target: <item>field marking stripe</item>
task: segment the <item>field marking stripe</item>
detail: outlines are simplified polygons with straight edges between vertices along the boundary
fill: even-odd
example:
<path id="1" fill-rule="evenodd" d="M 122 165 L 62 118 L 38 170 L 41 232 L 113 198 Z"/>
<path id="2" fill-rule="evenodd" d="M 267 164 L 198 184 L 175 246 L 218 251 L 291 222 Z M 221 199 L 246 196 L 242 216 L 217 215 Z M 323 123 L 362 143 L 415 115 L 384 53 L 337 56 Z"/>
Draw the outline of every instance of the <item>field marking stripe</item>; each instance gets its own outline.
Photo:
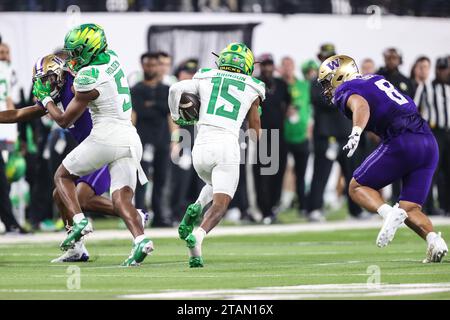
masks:
<path id="1" fill-rule="evenodd" d="M 273 225 L 267 226 L 263 225 L 243 226 L 218 226 L 209 236 L 252 235 L 309 232 L 335 231 L 348 230 L 360 230 L 376 228 L 380 228 L 382 224 L 382 220 L 378 219 L 377 220 L 359 221 L 348 220 L 323 223 L 305 223 L 281 225 Z M 18 236 L 16 235 L 4 235 L 0 237 L 0 244 L 34 243 L 39 242 L 60 242 L 64 233 L 56 233 L 42 233 L 31 235 Z M 128 230 L 98 230 L 86 237 L 91 241 L 101 240 L 132 239 Z M 152 238 L 177 238 L 178 236 L 176 228 L 156 228 L 147 230 L 148 235 Z M 446 225 L 450 225 L 450 219 L 443 217 L 430 217 L 435 226 Z"/>

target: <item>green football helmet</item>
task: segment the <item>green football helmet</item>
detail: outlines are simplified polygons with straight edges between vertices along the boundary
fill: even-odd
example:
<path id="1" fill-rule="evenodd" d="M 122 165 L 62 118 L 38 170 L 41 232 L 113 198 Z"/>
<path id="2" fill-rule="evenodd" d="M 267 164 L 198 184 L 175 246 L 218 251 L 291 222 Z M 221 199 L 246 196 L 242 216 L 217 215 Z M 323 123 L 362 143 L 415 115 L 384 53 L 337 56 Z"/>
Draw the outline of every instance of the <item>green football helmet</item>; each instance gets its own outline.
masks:
<path id="1" fill-rule="evenodd" d="M 69 57 L 67 63 L 70 69 L 75 72 L 88 65 L 101 53 L 107 48 L 107 40 L 103 28 L 96 24 L 83 24 L 76 27 L 69 31 L 65 37 L 63 51 L 67 53 Z"/>
<path id="2" fill-rule="evenodd" d="M 10 183 L 15 182 L 19 180 L 23 177 L 25 176 L 26 170 L 26 162 L 23 156 L 18 152 L 15 152 L 11 153 L 5 167 L 6 176 L 8 180 Z"/>
<path id="3" fill-rule="evenodd" d="M 245 44 L 241 43 L 231 43 L 225 48 L 221 51 L 216 62 L 218 69 L 232 72 L 241 73 L 251 76 L 253 72 L 254 68 L 254 56 L 251 50 Z"/>

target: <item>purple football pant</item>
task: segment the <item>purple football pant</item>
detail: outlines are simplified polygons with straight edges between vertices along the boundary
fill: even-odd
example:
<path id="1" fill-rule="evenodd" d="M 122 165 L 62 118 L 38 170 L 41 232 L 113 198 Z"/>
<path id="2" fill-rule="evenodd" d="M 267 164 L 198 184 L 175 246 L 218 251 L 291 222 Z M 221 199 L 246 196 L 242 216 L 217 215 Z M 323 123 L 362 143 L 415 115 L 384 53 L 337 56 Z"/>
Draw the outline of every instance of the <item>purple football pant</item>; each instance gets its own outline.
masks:
<path id="1" fill-rule="evenodd" d="M 360 185 L 367 186 L 372 188 L 378 190 L 400 179 L 402 182 L 402 188 L 399 200 L 409 201 L 421 205 L 426 201 L 433 177 L 439 158 L 439 154 L 437 142 L 432 134 L 423 134 L 406 132 L 386 142 L 382 142 L 354 172 L 353 176 Z"/>
<path id="2" fill-rule="evenodd" d="M 110 174 L 108 168 L 108 166 L 105 166 L 88 175 L 81 177 L 77 180 L 77 184 L 83 182 L 87 184 L 92 188 L 96 195 L 101 195 L 107 191 L 109 190 L 111 181 Z"/>

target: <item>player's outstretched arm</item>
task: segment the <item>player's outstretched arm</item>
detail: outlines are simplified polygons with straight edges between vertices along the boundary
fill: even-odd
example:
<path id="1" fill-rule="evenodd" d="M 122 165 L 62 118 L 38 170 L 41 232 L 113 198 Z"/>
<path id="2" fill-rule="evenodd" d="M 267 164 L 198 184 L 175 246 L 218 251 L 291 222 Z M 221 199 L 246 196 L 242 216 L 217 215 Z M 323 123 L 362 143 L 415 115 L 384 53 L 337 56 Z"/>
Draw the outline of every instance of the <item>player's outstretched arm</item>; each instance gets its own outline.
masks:
<path id="1" fill-rule="evenodd" d="M 184 80 L 176 83 L 171 86 L 169 90 L 168 104 L 172 119 L 175 121 L 179 119 L 180 115 L 179 114 L 179 106 L 181 95 L 185 92 L 189 93 L 198 94 L 198 80 L 193 79 L 191 80 Z"/>
<path id="2" fill-rule="evenodd" d="M 250 134 L 250 138 L 255 141 L 259 140 L 259 137 L 260 139 L 262 133 L 261 126 L 260 114 L 258 109 L 260 104 L 260 98 L 258 97 L 252 104 L 252 105 L 247 115 L 247 118 L 249 122 L 249 127 L 252 131 L 253 129 L 254 134 L 252 133 Z"/>
<path id="3" fill-rule="evenodd" d="M 370 115 L 370 110 L 369 105 L 366 99 L 359 95 L 354 94 L 349 97 L 347 102 L 347 106 L 352 112 L 353 127 L 347 143 L 343 148 L 343 150 L 349 150 L 347 157 L 351 157 L 357 149 L 360 139 L 362 132 L 366 126 L 368 122 Z"/>
<path id="4" fill-rule="evenodd" d="M 84 92 L 75 92 L 75 95 L 67 107 L 65 112 L 63 112 L 55 105 L 53 101 L 47 103 L 46 107 L 54 121 L 58 123 L 62 128 L 67 128 L 71 126 L 83 113 L 86 109 L 89 103 L 94 100 L 98 98 L 99 93 L 96 89 Z"/>
<path id="5" fill-rule="evenodd" d="M 0 112 L 0 123 L 13 123 L 29 121 L 43 116 L 47 113 L 42 107 L 38 105 L 33 105 L 35 106 L 30 106 L 19 109 L 8 110 Z"/>

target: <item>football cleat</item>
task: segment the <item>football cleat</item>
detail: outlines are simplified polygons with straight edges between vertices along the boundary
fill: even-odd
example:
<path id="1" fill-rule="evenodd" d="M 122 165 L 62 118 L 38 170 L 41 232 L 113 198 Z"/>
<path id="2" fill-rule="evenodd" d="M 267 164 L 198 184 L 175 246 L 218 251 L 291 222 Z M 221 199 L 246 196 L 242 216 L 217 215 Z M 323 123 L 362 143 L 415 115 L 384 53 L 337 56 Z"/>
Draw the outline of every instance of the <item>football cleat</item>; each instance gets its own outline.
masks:
<path id="1" fill-rule="evenodd" d="M 202 257 L 200 256 L 191 256 L 189 259 L 189 267 L 192 268 L 202 267 L 204 266 Z M 186 242 L 187 247 L 190 249 L 194 249 L 195 248 L 197 244 L 197 240 L 195 236 L 191 233 L 184 239 Z M 191 250 L 191 255 L 193 254 Z"/>
<path id="2" fill-rule="evenodd" d="M 144 209 L 137 209 L 138 212 L 141 218 L 142 223 L 144 230 L 147 225 L 149 219 L 149 215 L 147 211 Z"/>
<path id="3" fill-rule="evenodd" d="M 397 205 L 392 208 L 392 209 L 386 216 L 383 223 L 382 227 L 376 239 L 376 243 L 378 247 L 384 247 L 388 245 L 393 239 L 397 230 L 408 216 L 405 210 L 402 209 Z"/>
<path id="4" fill-rule="evenodd" d="M 448 252 L 448 248 L 445 242 L 441 236 L 441 235 L 440 231 L 435 237 L 432 242 L 428 244 L 427 252 L 426 253 L 426 257 L 423 261 L 423 263 L 437 263 L 441 262 L 444 257 Z"/>
<path id="5" fill-rule="evenodd" d="M 60 245 L 60 249 L 65 251 L 71 248 L 73 248 L 74 244 L 80 240 L 83 236 L 89 233 L 93 232 L 93 228 L 91 224 L 87 218 L 85 218 L 80 221 L 80 223 L 74 223 L 66 238 Z"/>
<path id="6" fill-rule="evenodd" d="M 51 263 L 75 262 L 87 262 L 89 259 L 89 254 L 83 242 L 82 241 L 78 241 L 72 246 L 74 247 L 69 249 L 59 257 L 52 260 Z"/>
<path id="7" fill-rule="evenodd" d="M 203 261 L 202 257 L 190 257 L 189 262 L 189 267 L 191 268 L 195 268 L 204 267 Z"/>
<path id="8" fill-rule="evenodd" d="M 122 264 L 122 266 L 139 266 L 140 264 L 146 257 L 149 254 L 154 250 L 153 243 L 150 239 L 145 239 L 140 242 L 136 244 L 134 244 L 130 255 Z"/>
<path id="9" fill-rule="evenodd" d="M 193 203 L 195 204 L 191 204 L 187 207 L 186 212 L 178 228 L 178 232 L 180 239 L 185 240 L 193 231 L 195 224 L 197 224 L 199 220 L 202 210 L 201 205 L 197 203 Z"/>

